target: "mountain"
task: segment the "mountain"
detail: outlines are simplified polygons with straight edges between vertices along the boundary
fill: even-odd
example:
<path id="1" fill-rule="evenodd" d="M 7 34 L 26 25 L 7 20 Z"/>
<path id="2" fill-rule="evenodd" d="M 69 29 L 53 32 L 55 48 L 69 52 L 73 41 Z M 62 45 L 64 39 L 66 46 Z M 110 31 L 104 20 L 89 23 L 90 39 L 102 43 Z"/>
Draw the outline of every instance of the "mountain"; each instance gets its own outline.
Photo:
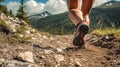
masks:
<path id="1" fill-rule="evenodd" d="M 44 12 L 37 14 L 29 16 L 30 19 L 39 18 L 37 19 L 41 18 L 44 18 L 48 16 L 52 16 L 51 15 L 48 11 L 44 11 Z"/>
<path id="2" fill-rule="evenodd" d="M 49 16 L 45 18 L 37 19 L 38 18 L 31 19 L 31 25 L 36 28 L 40 30 L 41 31 L 48 32 L 52 34 L 66 34 L 74 32 L 70 30 L 76 29 L 75 28 L 75 27 L 71 21 L 70 21 L 68 17 L 67 12 L 64 13 L 56 15 Z"/>
<path id="3" fill-rule="evenodd" d="M 93 9 L 91 14 L 91 18 L 92 22 L 93 22 L 92 27 L 95 26 L 96 26 L 96 24 L 100 26 L 101 25 L 104 27 L 108 26 L 111 27 L 111 26 L 114 27 L 119 27 L 120 25 L 119 21 L 120 23 L 120 18 L 119 20 L 120 16 L 119 14 L 120 12 L 120 2 L 112 1 L 108 1 L 110 2 L 107 2 L 102 5 L 98 7 Z"/>
<path id="4" fill-rule="evenodd" d="M 93 9 L 91 12 L 90 19 L 91 17 L 91 28 L 90 32 L 91 31 L 97 28 L 112 27 L 119 27 L 120 25 L 120 18 L 119 20 L 120 16 L 119 14 L 120 12 L 120 2 L 117 2 L 111 1 L 106 3 L 105 3 L 102 5 L 98 7 L 94 8 Z M 35 19 L 37 18 L 31 19 L 31 25 L 36 28 L 40 30 L 41 31 L 48 32 L 52 34 L 70 34 L 74 32 L 75 30 L 75 26 L 70 20 L 68 17 L 68 13 L 67 12 L 60 14 L 56 15 L 52 15 L 45 18 Z M 106 5 L 109 4 L 113 4 L 109 6 Z"/>
<path id="5" fill-rule="evenodd" d="M 110 1 L 105 3 L 98 7 L 103 8 L 114 8 L 112 7 L 116 8 L 114 7 L 120 7 L 120 2 L 114 1 Z"/>

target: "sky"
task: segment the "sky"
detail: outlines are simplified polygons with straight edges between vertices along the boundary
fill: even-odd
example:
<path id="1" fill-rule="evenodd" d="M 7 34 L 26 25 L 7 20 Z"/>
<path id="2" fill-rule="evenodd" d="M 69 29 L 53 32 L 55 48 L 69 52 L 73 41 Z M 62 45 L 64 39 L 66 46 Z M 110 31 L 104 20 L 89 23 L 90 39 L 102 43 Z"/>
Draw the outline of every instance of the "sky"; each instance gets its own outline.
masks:
<path id="1" fill-rule="evenodd" d="M 25 10 L 29 16 L 30 15 L 31 15 L 39 13 L 46 11 L 50 12 L 52 14 L 58 14 L 68 11 L 66 3 L 66 0 L 25 0 L 25 6 L 26 6 Z M 1 4 L 8 6 L 7 7 L 7 8 L 12 10 L 14 15 L 15 14 L 16 14 L 17 11 L 19 7 L 20 2 L 19 4 L 19 1 L 21 0 L 4 0 L 6 1 Z M 99 6 L 100 5 L 104 3 L 110 1 L 108 0 L 95 0 L 94 6 L 93 7 Z M 116 0 L 116 1 L 120 1 L 120 0 Z"/>
<path id="2" fill-rule="evenodd" d="M 21 0 L 4 0 L 6 1 L 2 3 L 6 4 L 10 2 L 19 2 Z M 40 2 L 44 3 L 48 1 L 49 0 L 35 0 L 36 2 Z M 29 0 L 25 0 L 25 2 L 27 1 Z"/>

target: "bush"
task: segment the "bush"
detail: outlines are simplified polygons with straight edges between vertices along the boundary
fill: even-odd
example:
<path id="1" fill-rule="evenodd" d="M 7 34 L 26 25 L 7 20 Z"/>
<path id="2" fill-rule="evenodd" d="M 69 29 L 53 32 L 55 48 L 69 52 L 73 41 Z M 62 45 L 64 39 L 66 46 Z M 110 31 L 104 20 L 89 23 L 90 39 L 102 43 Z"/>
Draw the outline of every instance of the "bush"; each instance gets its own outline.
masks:
<path id="1" fill-rule="evenodd" d="M 120 37 L 120 28 L 115 28 L 109 27 L 111 28 L 106 28 L 102 29 L 104 28 L 95 29 L 92 33 L 93 34 L 101 35 L 104 36 L 102 35 L 114 34 L 116 36 Z"/>
<path id="2" fill-rule="evenodd" d="M 9 34 L 10 33 L 10 29 L 9 25 L 8 25 L 3 21 L 5 20 L 0 19 L 0 31 L 4 33 Z"/>

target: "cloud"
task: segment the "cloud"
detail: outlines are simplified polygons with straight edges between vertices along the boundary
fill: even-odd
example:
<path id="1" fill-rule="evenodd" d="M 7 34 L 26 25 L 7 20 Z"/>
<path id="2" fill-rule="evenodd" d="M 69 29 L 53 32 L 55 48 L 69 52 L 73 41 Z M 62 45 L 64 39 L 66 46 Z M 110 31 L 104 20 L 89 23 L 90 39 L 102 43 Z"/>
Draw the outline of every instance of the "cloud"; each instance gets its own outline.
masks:
<path id="1" fill-rule="evenodd" d="M 43 12 L 45 4 L 44 3 L 40 3 L 39 1 L 39 3 L 34 0 L 28 0 L 30 1 L 26 1 L 25 4 L 26 7 L 25 10 L 28 15 L 31 15 Z M 10 2 L 6 5 L 9 11 L 11 9 L 14 15 L 16 15 L 18 8 L 19 10 L 19 4 L 21 3 L 17 2 Z"/>
<path id="2" fill-rule="evenodd" d="M 104 3 L 110 1 L 108 0 L 95 0 L 94 6 L 92 7 L 96 7 L 102 5 Z"/>
<path id="3" fill-rule="evenodd" d="M 68 10 L 67 7 L 66 1 L 64 0 L 49 0 L 45 3 L 38 2 L 34 0 L 29 0 L 25 2 L 25 6 L 26 6 L 25 10 L 29 16 L 30 15 L 31 15 L 43 12 L 43 11 L 47 11 L 51 13 L 52 14 L 57 14 L 65 12 Z M 19 7 L 19 3 L 17 2 L 10 2 L 7 4 L 7 8 L 12 10 L 15 15 Z M 109 0 L 95 0 L 94 7 L 98 6 L 108 1 Z"/>
<path id="4" fill-rule="evenodd" d="M 6 5 L 9 11 L 11 9 L 14 15 L 16 14 L 19 7 L 19 3 L 15 2 L 10 2 Z"/>
<path id="5" fill-rule="evenodd" d="M 26 8 L 25 9 L 28 15 L 33 15 L 34 14 L 41 13 L 43 11 L 45 4 L 43 3 L 38 3 L 34 0 L 30 0 L 25 3 Z"/>
<path id="6" fill-rule="evenodd" d="M 57 14 L 62 13 L 67 11 L 67 6 L 65 1 L 63 0 L 48 0 L 48 1 L 45 6 L 44 11 L 47 11 L 53 14 Z"/>

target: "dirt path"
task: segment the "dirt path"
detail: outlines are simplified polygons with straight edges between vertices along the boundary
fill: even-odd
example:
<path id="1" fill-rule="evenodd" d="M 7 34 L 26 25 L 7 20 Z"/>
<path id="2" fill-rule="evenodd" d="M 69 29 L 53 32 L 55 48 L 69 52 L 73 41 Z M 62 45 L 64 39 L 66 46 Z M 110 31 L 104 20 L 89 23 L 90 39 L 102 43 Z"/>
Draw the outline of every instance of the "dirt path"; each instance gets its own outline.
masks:
<path id="1" fill-rule="evenodd" d="M 114 38 L 113 39 L 111 38 L 106 39 L 105 37 L 101 37 L 96 35 L 89 35 L 89 37 L 87 39 L 87 48 L 85 49 L 70 48 L 72 47 L 72 42 L 73 36 L 71 35 L 66 35 L 62 36 L 58 36 L 50 37 L 42 36 L 35 38 L 38 40 L 32 40 L 32 42 L 30 43 L 6 43 L 2 42 L 3 40 L 4 39 L 0 39 L 0 58 L 4 58 L 8 60 L 17 60 L 15 59 L 18 54 L 18 53 L 22 52 L 29 51 L 33 52 L 34 56 L 35 64 L 39 65 L 37 66 L 40 67 L 120 67 L 120 39 Z"/>
<path id="2" fill-rule="evenodd" d="M 82 67 L 102 67 L 101 62 L 103 59 L 104 61 L 104 57 L 105 53 L 99 48 L 94 47 L 94 46 L 91 45 L 85 49 L 71 50 L 67 52 L 68 55 L 72 55 L 69 57 L 74 58 L 75 61 L 76 59 L 75 63 L 76 61 L 75 66 L 80 66 L 80 63 Z M 79 61 L 80 61 L 80 62 L 79 63 Z"/>

